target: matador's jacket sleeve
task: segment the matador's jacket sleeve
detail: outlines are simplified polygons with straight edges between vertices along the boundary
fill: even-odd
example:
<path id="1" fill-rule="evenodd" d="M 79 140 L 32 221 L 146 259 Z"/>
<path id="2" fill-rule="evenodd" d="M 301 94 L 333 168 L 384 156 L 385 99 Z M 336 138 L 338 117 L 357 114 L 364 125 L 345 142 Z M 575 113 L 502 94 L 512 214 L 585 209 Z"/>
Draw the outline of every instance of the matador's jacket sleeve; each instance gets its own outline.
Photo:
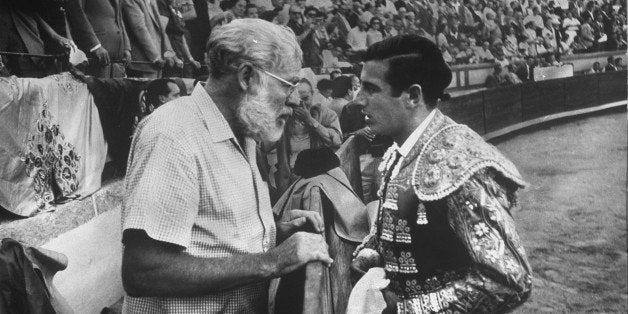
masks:
<path id="1" fill-rule="evenodd" d="M 425 136 L 407 157 L 398 161 L 399 169 L 391 170 L 394 166 L 388 167 L 385 173 L 377 222 L 359 249 L 370 248 L 382 255 L 387 278 L 391 280 L 389 288 L 397 297 L 397 313 L 496 313 L 505 312 L 521 304 L 529 297 L 531 289 L 531 271 L 523 248 L 520 243 L 510 211 L 516 206 L 516 192 L 524 183 L 515 167 L 494 148 L 465 126 L 449 123 L 445 120 L 435 131 L 428 128 Z"/>

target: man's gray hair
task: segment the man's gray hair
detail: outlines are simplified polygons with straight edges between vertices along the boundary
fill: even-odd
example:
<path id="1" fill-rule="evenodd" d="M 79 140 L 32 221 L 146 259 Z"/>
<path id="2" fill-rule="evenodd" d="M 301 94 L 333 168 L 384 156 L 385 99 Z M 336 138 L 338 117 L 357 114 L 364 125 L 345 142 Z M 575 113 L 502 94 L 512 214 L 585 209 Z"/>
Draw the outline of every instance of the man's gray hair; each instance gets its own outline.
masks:
<path id="1" fill-rule="evenodd" d="M 207 49 L 208 56 L 207 60 L 210 77 L 219 78 L 236 70 L 238 66 L 246 61 L 265 70 L 280 73 L 296 71 L 301 68 L 302 60 L 302 52 L 295 35 L 289 28 L 281 26 L 259 19 L 237 19 L 217 29 L 213 30 L 208 42 Z"/>

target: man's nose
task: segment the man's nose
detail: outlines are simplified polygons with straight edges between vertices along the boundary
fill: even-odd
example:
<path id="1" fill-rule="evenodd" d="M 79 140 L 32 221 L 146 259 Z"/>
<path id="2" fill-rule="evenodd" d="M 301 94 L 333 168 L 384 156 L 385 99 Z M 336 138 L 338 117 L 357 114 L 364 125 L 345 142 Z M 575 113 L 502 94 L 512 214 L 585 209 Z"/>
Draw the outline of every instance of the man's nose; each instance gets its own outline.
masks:
<path id="1" fill-rule="evenodd" d="M 360 88 L 357 93 L 355 100 L 354 98 L 354 103 L 364 106 L 366 106 L 368 102 L 367 103 L 365 95 L 362 89 Z"/>
<path id="2" fill-rule="evenodd" d="M 287 99 L 286 101 L 286 105 L 290 107 L 298 107 L 299 105 L 301 100 L 298 92 L 296 91 L 294 91 L 289 94 Z"/>

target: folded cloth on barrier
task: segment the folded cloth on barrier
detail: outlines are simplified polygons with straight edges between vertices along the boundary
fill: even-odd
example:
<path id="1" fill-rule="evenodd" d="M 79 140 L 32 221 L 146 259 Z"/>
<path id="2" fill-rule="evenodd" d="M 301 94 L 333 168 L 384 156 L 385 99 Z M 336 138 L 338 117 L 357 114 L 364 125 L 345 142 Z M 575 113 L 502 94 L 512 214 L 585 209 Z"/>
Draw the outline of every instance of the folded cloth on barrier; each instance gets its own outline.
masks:
<path id="1" fill-rule="evenodd" d="M 334 208 L 334 228 L 338 236 L 348 241 L 359 242 L 369 233 L 368 217 L 366 207 L 352 189 L 347 177 L 341 169 L 337 167 L 326 172 L 320 175 L 309 178 L 300 178 L 291 185 L 274 206 L 273 211 L 276 216 L 281 217 L 288 214 L 289 210 L 296 209 L 309 210 L 311 201 L 314 200 L 310 197 L 312 188 L 318 187 L 331 203 Z"/>
<path id="2" fill-rule="evenodd" d="M 107 148 L 97 110 L 91 95 L 84 84 L 76 80 L 68 72 L 40 79 L 11 77 L 0 78 L 0 166 L 0 206 L 11 212 L 20 216 L 30 216 L 45 208 L 51 209 L 52 202 L 72 198 L 85 197 L 97 191 L 101 185 L 101 176 L 105 162 Z"/>
<path id="3" fill-rule="evenodd" d="M 26 247 L 13 239 L 5 238 L 0 241 L 0 313 L 48 313 L 69 314 L 73 312 L 67 302 L 59 293 L 53 284 L 53 278 L 56 272 L 63 270 L 67 267 L 67 257 L 60 253 L 32 247 Z"/>

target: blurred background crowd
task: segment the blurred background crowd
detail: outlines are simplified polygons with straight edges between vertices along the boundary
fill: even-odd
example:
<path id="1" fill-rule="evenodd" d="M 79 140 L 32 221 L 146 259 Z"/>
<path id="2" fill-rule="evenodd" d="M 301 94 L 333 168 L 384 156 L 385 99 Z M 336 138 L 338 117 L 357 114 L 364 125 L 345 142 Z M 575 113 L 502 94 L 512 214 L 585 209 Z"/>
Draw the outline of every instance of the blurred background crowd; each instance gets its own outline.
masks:
<path id="1" fill-rule="evenodd" d="M 450 64 L 499 63 L 503 68 L 527 62 L 529 66 L 560 65 L 561 56 L 578 53 L 626 49 L 626 2 L 621 0 L 396 0 L 105 0 L 5 0 L 0 3 L 0 70 L 4 75 L 11 74 L 23 77 L 41 77 L 53 72 L 59 61 L 52 57 L 67 52 L 83 52 L 90 62 L 87 73 L 99 77 L 139 77 L 152 78 L 174 76 L 196 78 L 207 72 L 203 67 L 205 45 L 211 30 L 238 18 L 261 18 L 292 28 L 304 50 L 304 67 L 312 68 L 315 73 L 329 73 L 334 68 L 348 68 L 357 63 L 368 46 L 385 38 L 399 34 L 418 33 L 436 42 Z"/>

